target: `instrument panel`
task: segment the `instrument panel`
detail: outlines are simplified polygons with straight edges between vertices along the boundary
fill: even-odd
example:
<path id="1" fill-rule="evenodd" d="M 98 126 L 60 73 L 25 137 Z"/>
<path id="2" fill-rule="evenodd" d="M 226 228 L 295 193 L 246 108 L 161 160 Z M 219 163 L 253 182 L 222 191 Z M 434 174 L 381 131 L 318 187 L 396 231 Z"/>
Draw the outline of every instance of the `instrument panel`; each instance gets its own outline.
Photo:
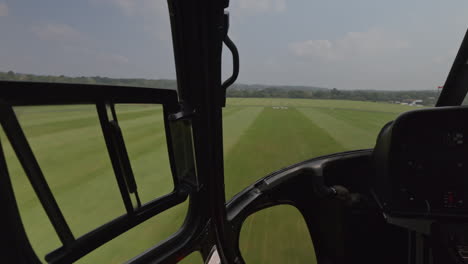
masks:
<path id="1" fill-rule="evenodd" d="M 373 153 L 376 170 L 376 177 L 373 182 L 372 190 L 381 207 L 389 213 L 400 214 L 440 216 L 457 215 L 468 215 L 468 107 L 440 107 L 436 108 L 419 109 L 402 114 L 394 121 L 383 128 L 379 136 Z"/>

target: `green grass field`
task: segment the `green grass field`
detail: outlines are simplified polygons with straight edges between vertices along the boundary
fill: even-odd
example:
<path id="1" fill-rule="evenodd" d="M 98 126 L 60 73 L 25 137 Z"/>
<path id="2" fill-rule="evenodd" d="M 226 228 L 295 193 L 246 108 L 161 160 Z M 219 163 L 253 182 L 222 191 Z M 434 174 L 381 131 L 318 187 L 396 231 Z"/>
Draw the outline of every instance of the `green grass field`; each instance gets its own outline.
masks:
<path id="1" fill-rule="evenodd" d="M 330 100 L 284 99 L 240 99 L 229 99 L 224 114 L 225 180 L 227 199 L 260 178 L 278 169 L 309 158 L 340 151 L 373 147 L 377 133 L 384 124 L 393 119 L 400 113 L 414 108 L 406 106 L 380 103 Z M 94 106 L 45 106 L 19 108 L 15 110 L 50 185 L 75 236 L 79 236 L 124 213 L 124 209 L 110 163 Z M 173 187 L 167 156 L 161 106 L 123 105 L 116 107 L 139 188 L 141 200 L 145 202 L 171 191 Z M 262 211 L 248 218 L 241 232 L 241 249 L 247 263 L 314 263 L 313 247 L 299 212 L 291 206 L 280 206 Z M 127 260 L 171 235 L 182 225 L 188 205 L 184 203 L 167 211 L 119 237 L 82 259 L 78 263 L 120 263 Z M 34 248 L 41 258 L 48 252 L 61 246 L 26 177 L 3 134 L 1 138 L 23 219 Z M 185 259 L 183 263 L 202 263 L 198 254 Z M 283 110 L 273 108 L 277 106 L 284 106 Z"/>

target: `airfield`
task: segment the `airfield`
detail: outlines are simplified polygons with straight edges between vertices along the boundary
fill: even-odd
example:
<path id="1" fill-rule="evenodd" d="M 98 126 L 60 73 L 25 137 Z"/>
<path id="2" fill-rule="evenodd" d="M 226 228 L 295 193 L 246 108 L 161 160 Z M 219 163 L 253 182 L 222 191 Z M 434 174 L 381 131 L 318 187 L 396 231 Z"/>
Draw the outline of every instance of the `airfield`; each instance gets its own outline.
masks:
<path id="1" fill-rule="evenodd" d="M 414 107 L 394 104 L 355 101 L 331 100 L 252 98 L 229 98 L 223 114 L 224 118 L 225 183 L 227 200 L 263 176 L 289 165 L 318 156 L 348 150 L 372 148 L 381 127 L 404 111 L 416 109 Z M 107 152 L 94 105 L 79 106 L 60 106 L 20 107 L 15 110 L 48 182 L 75 236 L 79 237 L 125 212 Z M 136 178 L 142 203 L 171 192 L 173 185 L 167 153 L 161 107 L 150 105 L 118 105 L 116 109 Z M 284 205 L 264 210 L 249 217 L 243 226 L 240 246 L 246 263 L 310 263 L 314 258 L 313 246 L 300 213 L 293 207 Z M 187 202 L 159 215 L 117 238 L 82 259 L 77 263 L 121 263 L 146 250 L 176 232 L 183 222 L 187 211 Z M 1 139 L 24 224 L 34 248 L 42 261 L 44 255 L 61 245 L 34 193 L 8 142 L 2 132 Z M 191 255 L 181 263 L 202 263 L 200 255 Z"/>

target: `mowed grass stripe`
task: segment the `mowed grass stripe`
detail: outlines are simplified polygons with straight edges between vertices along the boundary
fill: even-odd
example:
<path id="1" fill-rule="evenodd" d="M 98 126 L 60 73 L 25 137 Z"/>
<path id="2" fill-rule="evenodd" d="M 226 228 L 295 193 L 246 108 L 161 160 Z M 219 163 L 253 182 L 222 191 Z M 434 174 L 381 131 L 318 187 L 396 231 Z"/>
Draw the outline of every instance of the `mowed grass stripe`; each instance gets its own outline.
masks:
<path id="1" fill-rule="evenodd" d="M 376 112 L 364 112 L 348 110 L 338 109 L 320 109 L 321 113 L 326 113 L 335 117 L 336 118 L 354 126 L 367 130 L 371 133 L 376 137 L 381 128 L 388 122 L 395 119 L 401 112 L 394 113 Z"/>
<path id="2" fill-rule="evenodd" d="M 394 113 L 399 113 L 410 110 L 414 110 L 414 107 L 380 102 L 357 101 L 343 100 L 310 99 L 301 99 L 279 98 L 227 98 L 227 105 L 246 106 L 280 106 L 303 107 L 330 108 L 352 109 L 356 110 L 367 111 L 387 112 Z"/>
<path id="3" fill-rule="evenodd" d="M 371 148 L 375 146 L 375 141 L 380 130 L 387 122 L 395 119 L 398 115 L 397 113 L 367 112 L 338 109 L 334 108 L 328 109 L 318 109 L 302 108 L 299 110 L 330 133 L 334 138 L 345 146 L 347 150 L 351 150 L 367 148 Z"/>
<path id="4" fill-rule="evenodd" d="M 364 145 L 374 142 L 381 123 L 386 123 L 396 111 L 395 105 L 329 100 L 273 99 L 248 99 L 238 99 L 237 105 L 232 105 L 228 98 L 228 106 L 223 110 L 224 125 L 226 184 L 228 198 L 272 171 L 312 157 L 357 147 L 362 148 L 357 142 L 351 145 L 345 144 L 346 138 L 332 133 L 334 125 L 349 129 L 358 136 L 367 131 L 375 133 L 360 142 Z M 54 106 L 23 109 L 17 112 L 41 164 L 46 168 L 46 174 L 76 236 L 124 212 L 94 106 L 72 106 L 63 108 Z M 173 188 L 168 161 L 164 134 L 161 107 L 121 105 L 117 110 L 142 199 L 147 200 L 165 193 Z M 249 251 L 244 252 L 252 263 L 310 263 L 312 251 L 306 227 L 300 215 L 286 207 L 277 207 L 263 214 L 259 213 L 248 219 L 241 234 L 241 248 Z M 121 263 L 167 237 L 180 227 L 186 214 L 187 204 L 173 209 L 112 241 L 81 261 L 81 263 Z M 14 157 L 12 151 L 5 146 L 5 137 L 1 135 L 6 150 L 17 196 L 22 200 L 20 207 L 28 231 L 40 256 L 60 245 L 20 166 L 11 161 Z M 303 107 L 320 114 L 323 118 L 309 118 L 308 111 L 303 112 Z M 273 110 L 271 106 L 290 106 L 285 110 Z M 269 250 L 273 255 L 264 255 L 265 250 Z M 65 121 L 76 124 L 66 125 Z M 49 125 L 53 128 L 40 128 Z M 297 104 L 301 109 L 294 109 Z"/>
<path id="5" fill-rule="evenodd" d="M 347 150 L 352 150 L 372 147 L 372 141 L 369 141 L 369 138 L 375 137 L 375 133 L 373 131 L 364 129 L 362 127 L 353 125 L 353 124 L 342 120 L 337 118 L 331 114 L 332 110 L 326 111 L 322 111 L 317 109 L 305 108 L 298 108 L 299 112 L 300 111 L 312 121 L 324 130 L 338 142 Z"/>
<path id="6" fill-rule="evenodd" d="M 69 197 L 74 189 L 85 190 L 96 184 L 95 179 L 97 177 L 106 179 L 99 185 L 115 188 L 112 197 L 120 208 L 118 193 L 114 185 L 116 185 L 102 134 L 95 114 L 93 122 L 77 125 L 76 120 L 70 120 L 71 127 L 64 124 L 67 130 L 49 134 L 36 136 L 38 131 L 30 128 L 26 120 L 25 131 L 42 168 L 60 205 L 62 205 L 66 217 L 73 219 L 76 204 L 63 197 Z M 124 135 L 136 178 L 139 185 L 141 198 L 144 202 L 172 191 L 173 186 L 163 128 L 162 113 L 157 113 L 143 109 L 144 111 L 139 110 L 134 119 L 129 119 L 127 115 L 119 115 L 120 122 Z M 29 208 L 37 206 L 36 196 L 26 188 L 19 188 L 23 208 Z M 22 168 L 18 164 L 10 167 L 10 171 L 15 175 L 22 172 Z M 30 185 L 25 176 L 21 177 L 18 186 Z M 61 111 L 48 111 L 52 116 L 63 115 Z M 77 233 L 89 232 L 89 228 L 80 228 Z M 48 122 L 43 123 L 44 128 L 52 124 Z M 8 156 L 13 156 L 12 151 L 7 151 Z M 239 112 L 241 108 L 231 112 Z M 93 227 L 92 223 L 86 226 Z M 119 214 L 124 212 L 119 209 Z"/>
<path id="7" fill-rule="evenodd" d="M 30 131 L 30 141 L 40 149 L 49 151 L 36 154 L 45 158 L 39 162 L 45 168 L 46 176 L 51 184 L 66 218 L 69 222 L 75 235 L 81 235 L 93 228 L 111 219 L 124 213 L 123 208 L 102 136 L 96 115 L 94 125 L 74 128 L 49 135 L 35 136 L 34 131 Z M 122 118 L 120 122 L 128 145 L 143 202 L 166 193 L 172 189 L 172 182 L 163 133 L 162 115 L 158 115 L 160 122 L 149 122 L 149 118 L 155 119 L 154 112 L 145 110 L 145 115 L 135 115 L 134 119 Z M 35 243 L 35 247 L 42 255 L 59 245 L 50 237 L 53 231 L 24 175 L 17 175 L 23 171 L 18 164 L 12 165 L 15 177 L 15 187 L 20 186 L 20 195 L 22 202 L 20 206 L 28 227 L 34 237 L 42 241 L 47 238 L 51 243 Z M 180 206 L 181 210 L 176 208 L 170 214 L 169 220 L 158 220 L 164 224 L 164 230 L 159 230 L 146 226 L 146 231 L 141 229 L 139 234 L 134 235 L 134 240 L 142 241 L 133 246 L 136 254 L 169 235 L 179 227 L 185 215 L 185 206 Z M 91 259 L 111 259 L 123 261 L 130 257 L 131 250 L 122 250 L 122 253 L 110 252 L 104 252 L 98 249 L 99 254 L 95 254 Z M 70 140 L 66 145 L 56 144 L 54 148 L 49 147 L 51 142 L 60 142 L 59 135 L 65 133 Z M 11 160 L 13 156 L 11 148 L 7 151 Z M 48 136 L 48 140 L 36 141 Z M 124 245 L 125 241 L 121 240 L 120 244 Z M 165 179 L 160 178 L 163 173 Z M 174 219 L 181 219 L 177 223 Z M 55 115 L 64 113 L 52 113 Z"/>
<path id="8" fill-rule="evenodd" d="M 262 263 L 266 264 L 273 263 L 277 263 L 298 264 L 307 263 L 311 264 L 316 263 L 315 253 L 308 230 L 307 226 L 303 217 L 297 209 L 289 205 L 281 205 L 265 209 L 250 216 L 244 222 L 240 237 L 240 249 L 243 257 L 246 263 Z"/>
<path id="9" fill-rule="evenodd" d="M 226 182 L 226 196 L 229 198 L 258 179 L 274 171 L 309 158 L 334 152 L 341 151 L 345 148 L 335 140 L 325 131 L 319 127 L 299 111 L 294 108 L 280 110 L 276 110 L 268 107 L 262 110 L 253 123 L 226 156 L 225 160 Z"/>
<path id="10" fill-rule="evenodd" d="M 121 262 L 130 254 L 140 253 L 144 249 L 157 242 L 171 235 L 182 223 L 186 215 L 187 203 L 178 206 L 147 222 L 133 230 L 115 239 L 108 245 L 103 246 L 101 249 L 93 253 L 82 262 L 88 264 L 90 259 L 95 263 L 116 263 Z M 168 186 L 169 182 L 165 182 L 169 178 L 163 177 L 156 177 L 155 173 L 163 173 L 159 170 L 165 170 L 168 164 L 167 155 L 167 149 L 164 144 L 157 147 L 151 144 L 145 144 L 145 140 L 128 140 L 128 142 L 134 142 L 131 146 L 127 145 L 132 162 L 140 189 L 141 197 L 143 201 L 147 199 L 155 197 L 155 190 L 151 189 L 155 186 L 155 189 L 161 186 Z M 229 111 L 228 116 L 243 109 L 233 109 L 233 111 Z M 124 135 L 125 136 L 129 133 L 122 124 Z M 139 241 L 129 246 L 128 241 Z M 172 186 L 172 179 L 169 185 Z M 140 166 L 141 171 L 137 170 Z M 136 155 L 132 154 L 139 153 Z"/>
<path id="11" fill-rule="evenodd" d="M 223 111 L 223 142 L 224 152 L 227 156 L 233 146 L 238 142 L 241 137 L 256 119 L 262 110 L 262 107 L 227 107 L 225 111 Z M 230 114 L 225 114 L 226 110 L 228 110 Z M 233 113 L 232 109 L 236 109 Z"/>
<path id="12" fill-rule="evenodd" d="M 85 115 L 73 117 L 69 116 L 69 112 L 64 111 L 64 112 L 57 111 L 48 113 L 52 118 L 49 118 L 39 119 L 43 122 L 38 122 L 38 120 L 34 120 L 34 114 L 31 113 L 32 117 L 24 114 L 20 115 L 19 119 L 24 128 L 29 130 L 34 136 L 48 135 L 59 132 L 89 126 L 94 124 L 97 117 L 97 112 L 92 110 L 95 106 L 83 106 Z M 136 112 L 117 112 L 119 121 L 132 120 L 150 115 L 148 113 L 162 115 L 162 110 L 159 106 L 158 108 L 152 108 L 142 109 Z"/>
<path id="13" fill-rule="evenodd" d="M 49 154 L 55 149 L 61 149 L 64 155 L 79 155 L 84 156 L 94 152 L 96 147 L 94 142 L 99 141 L 104 142 L 102 132 L 97 115 L 92 116 L 86 123 L 77 126 L 74 119 L 69 121 L 70 127 L 65 123 L 63 124 L 64 128 L 62 130 L 53 132 L 46 134 L 38 133 L 38 130 L 43 131 L 50 130 L 50 123 L 44 122 L 40 128 L 36 124 L 34 129 L 27 125 L 31 119 L 19 120 L 27 137 L 32 146 L 34 152 L 46 163 L 51 159 L 56 159 L 51 155 L 40 155 L 45 153 Z M 152 132 L 156 134 L 163 134 L 163 123 L 161 113 L 155 112 L 145 112 L 146 115 L 132 119 L 119 121 L 129 128 L 134 128 L 134 131 L 146 133 L 141 127 L 151 127 L 153 124 L 159 127 Z M 70 148 L 75 151 L 63 151 Z M 136 139 L 140 135 L 134 135 Z M 73 156 L 68 160 L 74 160 Z M 53 113 L 53 117 L 58 114 Z M 81 140 L 79 145 L 76 143 Z"/>
<path id="14" fill-rule="evenodd" d="M 100 128 L 97 119 L 94 124 L 83 128 L 73 129 L 56 134 L 50 135 L 46 138 L 34 136 L 34 131 L 25 130 L 31 145 L 46 176 L 56 194 L 63 192 L 68 192 L 70 188 L 77 188 L 91 179 L 91 177 L 97 177 L 105 171 L 110 170 L 110 163 Z M 146 113 L 151 116 L 143 118 L 139 117 L 134 120 L 122 120 L 121 124 L 132 160 L 138 157 L 156 149 L 166 153 L 166 155 L 158 155 L 166 165 L 159 168 L 168 167 L 167 148 L 161 148 L 165 146 L 165 140 L 163 126 L 162 117 L 153 113 Z M 13 173 L 17 173 L 21 168 L 16 166 L 11 169 Z M 141 167 L 148 167 L 148 165 L 143 166 L 136 166 L 137 169 Z M 169 178 L 171 173 L 165 170 L 165 174 L 169 174 Z M 8 156 L 14 154 L 11 152 L 7 152 Z M 138 122 L 136 127 L 134 121 Z"/>
<path id="15" fill-rule="evenodd" d="M 224 119 L 235 113 L 240 111 L 244 109 L 244 107 L 237 107 L 233 106 L 235 107 L 227 107 L 223 108 L 223 119 Z"/>
<path id="16" fill-rule="evenodd" d="M 325 154 L 343 150 L 344 148 L 325 131 L 312 122 L 300 112 L 293 108 L 278 110 L 268 107 L 263 109 L 252 124 L 245 132 L 227 155 L 225 161 L 225 168 L 226 174 L 225 181 L 226 191 L 228 200 L 233 195 L 262 177 L 271 172 L 306 159 Z M 291 207 L 282 206 L 276 208 L 268 209 L 249 217 L 244 224 L 241 235 L 241 247 L 244 258 L 249 263 L 313 263 L 314 257 L 313 247 L 303 219 L 297 211 L 291 211 Z M 303 224 L 296 225 L 298 222 Z"/>

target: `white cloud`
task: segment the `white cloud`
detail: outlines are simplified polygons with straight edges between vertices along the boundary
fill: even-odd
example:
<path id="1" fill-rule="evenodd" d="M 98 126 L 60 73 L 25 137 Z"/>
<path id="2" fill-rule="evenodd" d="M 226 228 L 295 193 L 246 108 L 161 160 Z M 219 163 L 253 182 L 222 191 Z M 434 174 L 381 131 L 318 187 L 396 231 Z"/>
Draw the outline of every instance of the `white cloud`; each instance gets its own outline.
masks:
<path id="1" fill-rule="evenodd" d="M 96 4 L 100 5 L 102 4 L 106 6 L 118 9 L 124 15 L 128 17 L 138 17 L 142 22 L 143 29 L 149 34 L 160 40 L 164 41 L 166 44 L 170 44 L 171 39 L 170 28 L 169 12 L 167 4 L 167 0 L 90 0 Z"/>
<path id="2" fill-rule="evenodd" d="M 289 46 L 290 50 L 297 56 L 304 57 L 321 57 L 329 59 L 337 59 L 337 53 L 334 49 L 333 44 L 330 40 L 305 40 L 307 41 L 297 42 L 291 43 Z"/>
<path id="3" fill-rule="evenodd" d="M 9 9 L 6 3 L 0 2 L 0 17 L 4 16 L 8 16 L 9 12 Z"/>
<path id="4" fill-rule="evenodd" d="M 127 64 L 129 63 L 129 59 L 126 57 L 122 55 L 114 54 L 105 54 L 101 56 L 101 60 L 102 59 L 105 61 L 107 61 L 113 64 Z"/>
<path id="5" fill-rule="evenodd" d="M 45 24 L 33 27 L 32 29 L 34 33 L 40 38 L 44 40 L 48 40 L 63 43 L 79 43 L 87 40 L 89 38 L 85 34 L 77 30 L 71 26 L 67 24 L 55 24 Z"/>
<path id="6" fill-rule="evenodd" d="M 124 15 L 129 16 L 148 16 L 157 17 L 163 15 L 168 16 L 167 0 L 91 0 L 96 3 L 106 4 L 118 8 Z"/>
<path id="7" fill-rule="evenodd" d="M 310 57 L 321 58 L 327 60 L 339 60 L 357 56 L 366 57 L 385 54 L 391 52 L 400 50 L 410 47 L 408 42 L 382 30 L 375 28 L 365 32 L 347 32 L 342 38 L 335 40 L 308 40 L 290 43 L 289 46 L 290 51 L 295 55 L 301 57 Z"/>
<path id="8" fill-rule="evenodd" d="M 451 49 L 446 52 L 447 53 L 440 54 L 440 55 L 433 58 L 433 62 L 435 63 L 442 64 L 453 63 L 454 60 L 457 54 L 458 49 Z"/>
<path id="9" fill-rule="evenodd" d="M 115 4 L 118 8 L 122 10 L 122 12 L 126 15 L 133 15 L 135 14 L 136 4 L 134 0 L 112 0 L 111 3 Z"/>
<path id="10" fill-rule="evenodd" d="M 237 3 L 237 7 L 248 12 L 254 13 L 261 12 L 275 12 L 277 13 L 285 11 L 286 7 L 286 1 L 284 0 L 238 0 Z"/>
<path id="11" fill-rule="evenodd" d="M 273 6 L 273 10 L 277 11 L 278 12 L 282 12 L 286 10 L 286 4 L 285 0 L 275 0 Z"/>
<path id="12" fill-rule="evenodd" d="M 67 24 L 44 24 L 42 25 L 34 26 L 32 29 L 33 33 L 40 39 L 46 41 L 48 45 L 56 47 L 58 53 L 60 52 L 64 52 L 70 55 L 73 54 L 82 58 L 89 58 L 90 61 L 94 61 L 103 65 L 121 65 L 129 63 L 129 59 L 122 55 L 110 53 L 106 51 L 102 51 L 99 47 L 99 43 L 88 35 Z"/>

